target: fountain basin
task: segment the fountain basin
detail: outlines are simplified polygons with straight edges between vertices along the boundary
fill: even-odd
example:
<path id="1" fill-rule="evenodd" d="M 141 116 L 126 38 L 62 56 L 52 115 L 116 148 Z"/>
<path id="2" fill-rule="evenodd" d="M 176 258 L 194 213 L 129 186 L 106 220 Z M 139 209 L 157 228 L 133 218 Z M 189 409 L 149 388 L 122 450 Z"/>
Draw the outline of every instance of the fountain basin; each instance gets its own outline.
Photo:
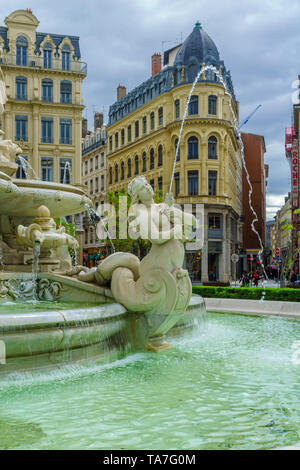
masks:
<path id="1" fill-rule="evenodd" d="M 66 215 L 71 215 L 84 212 L 87 206 L 90 207 L 92 204 L 89 198 L 86 197 L 84 189 L 80 187 L 50 182 L 34 180 L 30 180 L 12 179 L 0 171 L 0 211 L 1 215 L 17 216 L 24 217 L 34 217 L 37 209 L 44 204 L 49 208 L 52 217 L 62 217 Z"/>

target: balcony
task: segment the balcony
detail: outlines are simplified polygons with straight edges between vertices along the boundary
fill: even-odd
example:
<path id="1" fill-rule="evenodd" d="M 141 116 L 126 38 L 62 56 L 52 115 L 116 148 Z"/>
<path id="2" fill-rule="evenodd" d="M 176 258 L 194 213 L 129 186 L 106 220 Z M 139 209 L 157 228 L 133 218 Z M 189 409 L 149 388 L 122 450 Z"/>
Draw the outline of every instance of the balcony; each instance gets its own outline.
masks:
<path id="1" fill-rule="evenodd" d="M 80 73 L 86 75 L 87 73 L 87 65 L 85 62 L 77 61 L 70 61 L 68 70 L 62 68 L 62 63 L 61 58 L 52 58 L 52 68 L 44 68 L 43 56 L 28 56 L 25 64 L 21 64 L 17 63 L 17 59 L 16 55 L 11 54 L 7 54 L 0 58 L 0 66 L 9 66 L 23 68 L 39 69 L 47 71 L 59 71 L 67 73 L 69 72 L 74 73 Z"/>

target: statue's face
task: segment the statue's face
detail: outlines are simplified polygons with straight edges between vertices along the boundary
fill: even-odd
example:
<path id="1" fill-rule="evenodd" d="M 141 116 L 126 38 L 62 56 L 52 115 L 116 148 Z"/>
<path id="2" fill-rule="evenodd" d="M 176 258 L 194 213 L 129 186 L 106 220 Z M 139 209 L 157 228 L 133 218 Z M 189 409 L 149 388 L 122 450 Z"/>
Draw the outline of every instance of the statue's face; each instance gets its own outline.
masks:
<path id="1" fill-rule="evenodd" d="M 142 203 L 144 204 L 148 202 L 151 202 L 153 197 L 153 190 L 151 185 L 147 183 L 139 190 L 139 198 L 141 202 Z"/>

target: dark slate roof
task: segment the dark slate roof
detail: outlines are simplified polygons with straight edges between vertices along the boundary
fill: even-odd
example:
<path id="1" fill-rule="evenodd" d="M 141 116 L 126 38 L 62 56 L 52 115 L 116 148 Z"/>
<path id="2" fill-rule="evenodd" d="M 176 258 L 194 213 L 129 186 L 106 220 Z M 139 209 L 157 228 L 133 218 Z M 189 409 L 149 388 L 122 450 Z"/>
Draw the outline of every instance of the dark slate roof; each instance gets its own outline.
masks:
<path id="1" fill-rule="evenodd" d="M 65 37 L 69 38 L 74 48 L 74 57 L 79 58 L 81 57 L 80 49 L 79 44 L 79 37 L 75 36 L 61 35 L 48 33 L 44 33 L 36 32 L 36 47 L 35 52 L 39 52 L 41 43 L 48 34 L 49 34 L 51 38 L 56 46 L 57 49 Z M 55 51 L 58 52 L 58 50 Z"/>
<path id="2" fill-rule="evenodd" d="M 197 60 L 199 67 L 204 61 L 206 64 L 210 64 L 218 66 L 220 61 L 219 53 L 216 46 L 210 37 L 202 28 L 201 24 L 197 22 L 191 34 L 187 38 L 182 45 L 175 58 L 174 65 L 183 65 L 187 66 L 190 62 L 192 58 Z"/>
<path id="3" fill-rule="evenodd" d="M 59 35 L 57 34 L 43 33 L 36 32 L 36 44 L 35 53 L 40 51 L 40 45 L 44 38 L 49 34 L 57 48 L 58 50 L 58 47 L 66 36 L 67 37 L 69 38 L 74 48 L 74 57 L 79 58 L 81 57 L 80 49 L 79 44 L 79 37 L 77 36 Z M 4 48 L 8 50 L 9 50 L 9 42 L 7 38 L 7 27 L 0 26 L 0 35 L 4 40 Z"/>
<path id="4" fill-rule="evenodd" d="M 199 22 L 197 22 L 192 32 L 184 42 L 177 53 L 173 66 L 167 66 L 160 72 L 141 84 L 130 92 L 124 97 L 110 106 L 109 113 L 109 122 L 108 126 L 113 124 L 155 98 L 159 95 L 171 90 L 171 83 L 173 87 L 180 86 L 187 83 L 193 83 L 204 61 L 206 65 L 214 65 L 218 71 L 220 70 L 227 89 L 231 94 L 234 101 L 236 101 L 230 71 L 226 69 L 224 62 L 220 60 L 219 53 L 213 41 L 202 28 Z M 205 71 L 205 82 L 209 83 L 219 83 L 219 80 L 212 70 Z M 184 82 L 181 81 L 181 74 L 184 65 Z M 204 81 L 200 77 L 199 81 Z"/>

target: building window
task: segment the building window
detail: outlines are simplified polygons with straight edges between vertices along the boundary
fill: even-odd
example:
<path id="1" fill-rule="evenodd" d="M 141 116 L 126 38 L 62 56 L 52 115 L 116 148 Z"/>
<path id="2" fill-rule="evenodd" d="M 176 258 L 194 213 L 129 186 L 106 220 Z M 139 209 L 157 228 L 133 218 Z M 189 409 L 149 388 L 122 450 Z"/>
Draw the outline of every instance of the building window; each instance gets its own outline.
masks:
<path id="1" fill-rule="evenodd" d="M 158 150 L 158 166 L 162 166 L 163 164 L 163 150 L 162 145 L 159 145 Z"/>
<path id="2" fill-rule="evenodd" d="M 135 121 L 135 138 L 138 138 L 139 136 L 139 121 Z"/>
<path id="3" fill-rule="evenodd" d="M 53 81 L 50 79 L 43 79 L 42 82 L 42 100 L 46 102 L 52 102 L 53 100 Z"/>
<path id="4" fill-rule="evenodd" d="M 208 113 L 211 115 L 216 115 L 217 107 L 217 97 L 213 95 L 210 95 L 208 98 Z"/>
<path id="5" fill-rule="evenodd" d="M 16 177 L 18 179 L 27 179 L 26 171 L 23 166 L 21 161 L 18 157 L 16 160 L 18 167 L 15 178 Z M 28 161 L 28 157 L 23 155 L 22 154 L 22 158 Z"/>
<path id="6" fill-rule="evenodd" d="M 119 139 L 118 132 L 116 132 L 115 135 L 115 148 L 118 148 L 119 144 Z"/>
<path id="7" fill-rule="evenodd" d="M 90 172 L 93 172 L 94 167 L 93 169 L 94 164 L 93 166 L 94 160 L 92 157 L 90 160 Z"/>
<path id="8" fill-rule="evenodd" d="M 145 134 L 147 131 L 147 119 L 145 115 L 143 118 L 143 133 Z"/>
<path id="9" fill-rule="evenodd" d="M 100 156 L 96 155 L 95 160 L 95 169 L 96 171 L 99 167 L 99 157 Z"/>
<path id="10" fill-rule="evenodd" d="M 109 139 L 109 150 L 112 151 L 112 136 L 110 136 Z"/>
<path id="11" fill-rule="evenodd" d="M 60 82 L 60 102 L 66 104 L 71 104 L 72 102 L 72 82 L 64 80 Z"/>
<path id="12" fill-rule="evenodd" d="M 72 144 L 72 119 L 60 119 L 60 144 L 68 144 L 68 145 Z"/>
<path id="13" fill-rule="evenodd" d="M 144 152 L 142 156 L 142 172 L 146 172 L 146 153 Z"/>
<path id="14" fill-rule="evenodd" d="M 41 120 L 41 142 L 44 143 L 53 143 L 53 118 L 51 117 L 42 117 Z"/>
<path id="15" fill-rule="evenodd" d="M 70 46 L 66 45 L 64 45 L 62 49 L 62 70 L 70 70 Z"/>
<path id="16" fill-rule="evenodd" d="M 127 165 L 128 171 L 127 176 L 128 178 L 131 177 L 131 159 L 128 159 Z"/>
<path id="17" fill-rule="evenodd" d="M 44 49 L 44 68 L 49 69 L 53 68 L 52 67 L 52 45 L 48 43 L 49 44 L 45 44 Z"/>
<path id="18" fill-rule="evenodd" d="M 121 145 L 124 145 L 125 143 L 125 131 L 123 128 L 121 131 Z"/>
<path id="19" fill-rule="evenodd" d="M 198 96 L 194 95 L 193 95 L 190 100 L 189 107 L 189 115 L 198 115 Z"/>
<path id="20" fill-rule="evenodd" d="M 118 164 L 116 164 L 115 167 L 115 182 L 118 182 Z"/>
<path id="21" fill-rule="evenodd" d="M 41 177 L 42 181 L 53 181 L 53 158 L 47 157 L 42 157 L 41 160 Z"/>
<path id="22" fill-rule="evenodd" d="M 16 115 L 15 118 L 15 141 L 21 141 L 19 140 L 28 141 L 28 136 L 27 132 L 28 124 L 28 117 L 24 115 Z"/>
<path id="23" fill-rule="evenodd" d="M 217 159 L 217 139 L 215 136 L 211 136 L 208 140 L 208 158 L 211 159 Z"/>
<path id="24" fill-rule="evenodd" d="M 28 53 L 28 41 L 26 37 L 22 36 L 18 36 L 16 40 L 16 65 L 25 66 L 27 66 Z"/>
<path id="25" fill-rule="evenodd" d="M 176 161 L 180 161 L 180 147 L 179 145 L 178 150 Z M 175 156 L 176 154 L 178 143 L 178 139 L 175 140 L 175 146 L 174 148 L 175 152 Z"/>
<path id="26" fill-rule="evenodd" d="M 112 182 L 112 167 L 110 167 L 109 170 L 109 183 L 111 186 Z"/>
<path id="27" fill-rule="evenodd" d="M 151 179 L 150 182 L 150 184 L 153 190 L 155 189 L 155 184 L 154 179 Z"/>
<path id="28" fill-rule="evenodd" d="M 155 164 L 154 153 L 153 147 L 150 151 L 150 170 L 153 169 L 154 169 Z"/>
<path id="29" fill-rule="evenodd" d="M 208 188 L 209 196 L 215 196 L 217 193 L 217 171 L 208 170 Z"/>
<path id="30" fill-rule="evenodd" d="M 125 176 L 124 166 L 124 162 L 122 160 L 121 165 L 121 180 L 124 180 Z"/>
<path id="31" fill-rule="evenodd" d="M 177 99 L 174 104 L 175 106 L 175 119 L 178 119 L 180 116 L 180 101 L 181 100 Z"/>
<path id="32" fill-rule="evenodd" d="M 198 159 L 198 139 L 194 136 L 193 136 L 188 139 L 188 159 Z"/>
<path id="33" fill-rule="evenodd" d="M 104 152 L 102 152 L 101 155 L 101 167 L 104 167 Z"/>
<path id="34" fill-rule="evenodd" d="M 221 216 L 219 215 L 209 215 L 208 218 L 208 229 L 211 230 L 220 230 L 221 228 Z"/>
<path id="35" fill-rule="evenodd" d="M 137 154 L 135 157 L 135 175 L 138 175 L 139 171 L 139 159 Z"/>
<path id="36" fill-rule="evenodd" d="M 60 158 L 59 170 L 60 178 L 60 183 L 67 184 L 71 184 L 72 180 L 72 159 L 68 158 Z"/>
<path id="37" fill-rule="evenodd" d="M 84 167 L 85 169 L 84 174 L 85 172 L 85 176 L 88 172 L 88 161 L 85 161 Z"/>
<path id="38" fill-rule="evenodd" d="M 153 111 L 150 115 L 150 126 L 151 130 L 154 130 L 155 126 L 155 115 Z"/>
<path id="39" fill-rule="evenodd" d="M 162 126 L 163 124 L 163 109 L 161 106 L 158 110 L 158 122 L 159 126 Z"/>
<path id="40" fill-rule="evenodd" d="M 91 179 L 90 182 L 90 194 L 93 194 L 94 190 L 93 189 L 93 179 Z"/>
<path id="41" fill-rule="evenodd" d="M 27 79 L 26 77 L 18 76 L 20 77 L 16 77 L 16 99 L 25 100 L 27 99 Z"/>
<path id="42" fill-rule="evenodd" d="M 104 191 L 104 176 L 102 173 L 101 178 L 101 191 Z"/>
<path id="43" fill-rule="evenodd" d="M 180 191 L 180 175 L 178 172 L 174 174 L 175 191 L 175 197 L 178 196 L 178 195 Z"/>
<path id="44" fill-rule="evenodd" d="M 127 129 L 127 138 L 128 142 L 131 142 L 132 137 L 131 130 L 131 125 L 129 125 Z"/>
<path id="45" fill-rule="evenodd" d="M 98 193 L 99 191 L 99 179 L 97 176 L 95 179 L 95 192 Z"/>
<path id="46" fill-rule="evenodd" d="M 158 177 L 158 190 L 161 191 L 163 190 L 163 179 L 162 177 Z"/>
<path id="47" fill-rule="evenodd" d="M 191 196 L 198 195 L 198 170 L 194 170 L 192 171 L 188 171 L 188 195 Z"/>

